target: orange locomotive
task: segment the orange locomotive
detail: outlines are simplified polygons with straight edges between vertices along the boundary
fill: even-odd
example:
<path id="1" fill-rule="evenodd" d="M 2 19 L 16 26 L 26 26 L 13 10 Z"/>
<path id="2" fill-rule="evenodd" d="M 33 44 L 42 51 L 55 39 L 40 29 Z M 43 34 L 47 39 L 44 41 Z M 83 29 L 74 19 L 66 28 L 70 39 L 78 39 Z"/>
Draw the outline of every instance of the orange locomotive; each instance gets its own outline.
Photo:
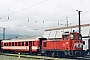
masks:
<path id="1" fill-rule="evenodd" d="M 85 55 L 82 53 L 84 53 L 83 50 L 83 42 L 81 36 L 82 38 L 81 34 L 80 34 L 76 32 L 70 32 L 72 33 L 67 32 L 62 34 L 62 39 L 53 39 L 43 40 L 42 45 L 42 49 L 44 52 L 45 53 L 50 56 L 52 55 L 53 56 L 63 57 L 67 57 L 69 56 L 72 57 Z"/>

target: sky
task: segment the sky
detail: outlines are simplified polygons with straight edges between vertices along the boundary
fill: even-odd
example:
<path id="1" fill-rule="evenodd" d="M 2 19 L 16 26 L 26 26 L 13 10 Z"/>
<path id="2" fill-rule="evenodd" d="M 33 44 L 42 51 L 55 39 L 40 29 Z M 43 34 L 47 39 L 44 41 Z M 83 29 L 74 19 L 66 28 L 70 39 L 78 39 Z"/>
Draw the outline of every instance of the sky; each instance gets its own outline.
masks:
<path id="1" fill-rule="evenodd" d="M 6 33 L 13 34 L 29 35 L 31 34 L 34 35 L 43 35 L 45 29 L 56 28 L 58 28 L 66 26 L 67 22 L 68 19 L 68 24 L 69 26 L 78 25 L 78 12 L 75 10 L 82 11 L 80 17 L 81 15 L 81 24 L 86 24 L 90 23 L 90 7 L 89 9 L 90 4 L 90 0 L 0 0 L 0 27 L 6 28 Z M 1 34 L 2 32 L 2 28 L 0 28 L 1 33 L 0 31 Z"/>

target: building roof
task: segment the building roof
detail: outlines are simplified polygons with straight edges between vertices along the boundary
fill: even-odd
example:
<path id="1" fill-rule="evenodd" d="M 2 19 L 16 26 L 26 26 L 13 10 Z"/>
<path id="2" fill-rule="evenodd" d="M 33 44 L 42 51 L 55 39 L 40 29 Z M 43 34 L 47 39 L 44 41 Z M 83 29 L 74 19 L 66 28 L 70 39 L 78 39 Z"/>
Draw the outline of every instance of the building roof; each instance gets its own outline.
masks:
<path id="1" fill-rule="evenodd" d="M 44 31 L 47 31 L 58 30 L 66 29 L 73 28 L 77 28 L 79 26 L 77 25 L 75 26 L 71 26 L 58 28 L 48 29 Z M 90 24 L 84 24 L 82 25 L 81 26 L 81 27 L 90 26 Z"/>

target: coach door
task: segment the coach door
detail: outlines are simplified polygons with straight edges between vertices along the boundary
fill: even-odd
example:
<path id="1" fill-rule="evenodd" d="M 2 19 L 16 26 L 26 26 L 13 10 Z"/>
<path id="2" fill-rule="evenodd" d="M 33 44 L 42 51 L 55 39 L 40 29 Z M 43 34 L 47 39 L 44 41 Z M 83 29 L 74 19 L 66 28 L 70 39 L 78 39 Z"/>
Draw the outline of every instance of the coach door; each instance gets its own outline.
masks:
<path id="1" fill-rule="evenodd" d="M 29 41 L 29 51 L 32 52 L 32 41 Z"/>

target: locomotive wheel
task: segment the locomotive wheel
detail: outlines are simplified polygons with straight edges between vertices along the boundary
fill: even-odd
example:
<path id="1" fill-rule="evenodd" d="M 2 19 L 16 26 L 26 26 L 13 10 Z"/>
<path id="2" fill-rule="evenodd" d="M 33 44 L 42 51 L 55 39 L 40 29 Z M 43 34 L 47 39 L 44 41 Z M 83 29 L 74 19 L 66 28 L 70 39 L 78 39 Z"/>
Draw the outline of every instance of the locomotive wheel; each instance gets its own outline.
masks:
<path id="1" fill-rule="evenodd" d="M 65 56 L 64 52 L 58 52 L 57 55 L 58 58 L 64 58 Z"/>
<path id="2" fill-rule="evenodd" d="M 59 58 L 63 57 L 61 56 L 62 54 L 61 55 L 58 51 L 57 56 Z"/>
<path id="3" fill-rule="evenodd" d="M 55 52 L 53 52 L 52 55 L 52 57 L 55 57 Z"/>
<path id="4" fill-rule="evenodd" d="M 58 58 L 62 58 L 61 57 L 58 53 L 57 56 Z"/>
<path id="5" fill-rule="evenodd" d="M 47 56 L 52 56 L 52 53 L 47 53 Z"/>

